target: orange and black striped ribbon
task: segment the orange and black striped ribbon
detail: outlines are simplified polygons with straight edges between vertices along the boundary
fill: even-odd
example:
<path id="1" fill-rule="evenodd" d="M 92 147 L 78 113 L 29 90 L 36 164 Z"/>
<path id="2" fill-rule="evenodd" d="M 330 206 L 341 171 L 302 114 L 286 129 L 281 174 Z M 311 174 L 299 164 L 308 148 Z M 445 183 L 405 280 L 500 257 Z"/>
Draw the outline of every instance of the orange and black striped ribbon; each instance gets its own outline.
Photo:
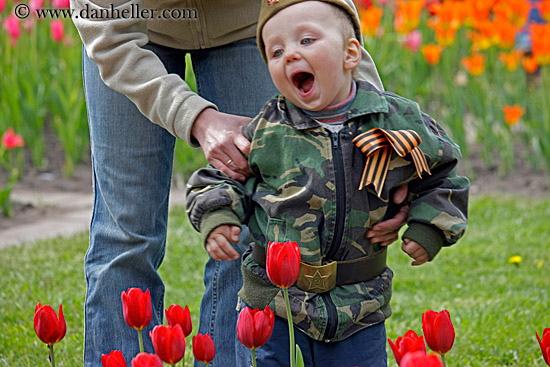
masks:
<path id="1" fill-rule="evenodd" d="M 372 183 L 379 198 L 386 178 L 393 149 L 399 156 L 403 157 L 410 153 L 416 168 L 418 176 L 422 179 L 422 172 L 426 172 L 431 175 L 425 156 L 421 149 L 418 147 L 422 141 L 418 133 L 412 130 L 386 130 L 378 128 L 373 128 L 355 137 L 352 142 L 368 156 L 359 187 L 360 190 Z"/>

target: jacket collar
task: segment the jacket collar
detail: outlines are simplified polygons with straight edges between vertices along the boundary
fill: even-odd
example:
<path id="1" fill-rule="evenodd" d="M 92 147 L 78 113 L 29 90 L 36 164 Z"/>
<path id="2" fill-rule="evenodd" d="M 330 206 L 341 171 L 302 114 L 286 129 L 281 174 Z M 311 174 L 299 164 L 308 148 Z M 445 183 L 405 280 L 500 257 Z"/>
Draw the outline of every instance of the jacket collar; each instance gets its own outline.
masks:
<path id="1" fill-rule="evenodd" d="M 357 81 L 357 93 L 354 101 L 346 117 L 346 121 L 359 116 L 375 113 L 388 113 L 388 103 L 381 92 L 368 82 L 362 81 Z M 277 107 L 282 113 L 284 117 L 284 122 L 299 130 L 303 130 L 318 127 L 318 123 L 291 102 L 281 95 L 277 99 Z"/>

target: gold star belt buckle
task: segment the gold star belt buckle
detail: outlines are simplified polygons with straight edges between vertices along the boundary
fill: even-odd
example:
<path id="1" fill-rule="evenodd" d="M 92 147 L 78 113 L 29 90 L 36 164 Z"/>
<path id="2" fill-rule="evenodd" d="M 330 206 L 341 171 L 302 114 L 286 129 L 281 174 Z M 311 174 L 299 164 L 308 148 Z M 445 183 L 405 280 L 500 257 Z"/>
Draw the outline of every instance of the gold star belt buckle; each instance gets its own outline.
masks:
<path id="1" fill-rule="evenodd" d="M 300 268 L 299 276 L 297 280 L 297 287 L 302 290 L 307 292 L 320 293 L 328 292 L 336 286 L 337 264 L 336 260 L 321 266 L 308 265 L 302 262 Z"/>

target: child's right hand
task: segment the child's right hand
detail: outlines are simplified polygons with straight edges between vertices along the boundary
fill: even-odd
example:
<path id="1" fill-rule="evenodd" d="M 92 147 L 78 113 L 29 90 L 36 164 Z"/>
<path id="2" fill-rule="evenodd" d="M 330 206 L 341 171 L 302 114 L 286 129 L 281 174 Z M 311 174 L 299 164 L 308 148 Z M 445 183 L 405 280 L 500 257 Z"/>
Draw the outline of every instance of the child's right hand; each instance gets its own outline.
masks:
<path id="1" fill-rule="evenodd" d="M 237 243 L 239 240 L 239 235 L 242 229 L 238 226 L 225 224 L 217 227 L 211 231 L 207 239 L 206 245 L 205 247 L 210 256 L 215 260 L 220 261 L 231 261 L 239 258 L 239 254 L 235 250 L 230 242 Z"/>

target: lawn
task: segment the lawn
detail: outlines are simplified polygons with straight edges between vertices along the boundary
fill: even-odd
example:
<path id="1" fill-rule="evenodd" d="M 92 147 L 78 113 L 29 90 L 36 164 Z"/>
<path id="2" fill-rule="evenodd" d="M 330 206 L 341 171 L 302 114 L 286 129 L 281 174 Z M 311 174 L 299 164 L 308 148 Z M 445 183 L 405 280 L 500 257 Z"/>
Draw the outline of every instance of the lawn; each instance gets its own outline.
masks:
<path id="1" fill-rule="evenodd" d="M 421 315 L 426 309 L 449 310 L 456 332 L 455 344 L 446 358 L 447 366 L 473 367 L 478 366 L 545 366 L 534 332 L 550 326 L 550 239 L 550 199 L 531 199 L 496 196 L 474 197 L 470 206 L 470 225 L 464 238 L 458 245 L 442 251 L 432 263 L 418 267 L 410 267 L 410 260 L 395 243 L 390 251 L 389 263 L 395 273 L 394 284 L 393 315 L 386 323 L 388 336 L 393 340 L 411 328 L 421 335 Z M 49 365 L 46 346 L 39 341 L 34 332 L 33 323 L 34 308 L 38 302 L 52 305 L 56 310 L 62 302 L 67 324 L 67 335 L 56 347 L 57 367 L 82 365 L 83 316 L 84 288 L 83 259 L 87 246 L 87 234 L 40 242 L 0 250 L 0 311 L 0 366 L 32 367 Z M 168 246 L 165 260 L 160 270 L 166 284 L 166 306 L 173 304 L 189 305 L 195 326 L 198 321 L 198 308 L 203 288 L 202 271 L 206 255 L 196 233 L 190 228 L 183 208 L 174 208 L 170 216 Z M 519 254 L 523 260 L 517 265 L 509 263 L 509 257 Z M 389 366 L 396 366 L 389 347 Z M 190 365 L 191 356 L 188 352 L 186 365 Z"/>

